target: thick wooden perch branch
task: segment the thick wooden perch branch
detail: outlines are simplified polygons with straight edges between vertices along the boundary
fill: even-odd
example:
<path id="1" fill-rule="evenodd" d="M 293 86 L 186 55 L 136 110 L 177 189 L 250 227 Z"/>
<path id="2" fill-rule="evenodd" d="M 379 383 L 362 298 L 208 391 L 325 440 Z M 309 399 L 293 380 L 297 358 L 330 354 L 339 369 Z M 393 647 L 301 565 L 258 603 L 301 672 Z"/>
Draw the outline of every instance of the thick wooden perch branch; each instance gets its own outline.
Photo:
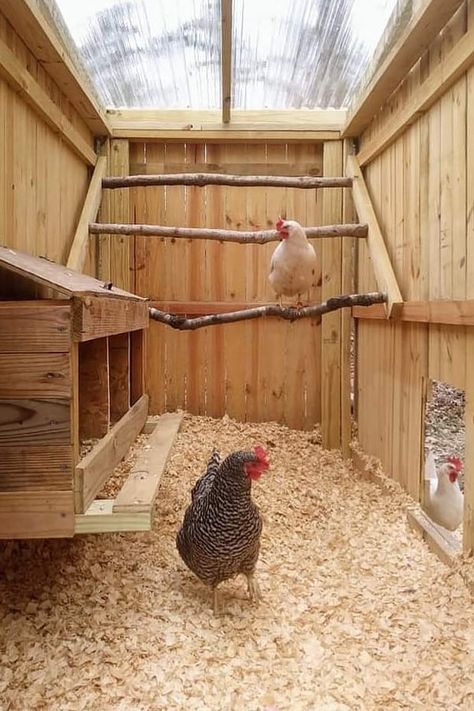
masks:
<path id="1" fill-rule="evenodd" d="M 323 177 L 301 176 L 297 177 L 283 176 L 250 176 L 209 173 L 184 173 L 180 174 L 137 175 L 122 177 L 105 177 L 102 182 L 102 187 L 109 189 L 132 187 L 162 186 L 185 185 L 202 187 L 208 185 L 220 185 L 253 187 L 257 186 L 276 187 L 288 187 L 308 189 L 335 187 L 352 187 L 352 179 L 348 177 Z"/>
<path id="2" fill-rule="evenodd" d="M 277 230 L 254 231 L 238 231 L 202 228 L 183 228 L 153 225 L 117 224 L 91 223 L 88 230 L 92 234 L 108 234 L 135 235 L 189 239 L 206 239 L 224 242 L 265 244 L 269 242 L 279 241 L 281 237 Z M 362 238 L 367 237 L 368 229 L 366 224 L 341 224 L 304 228 L 308 238 L 324 238 L 345 236 Z"/>
<path id="3" fill-rule="evenodd" d="M 373 293 L 345 295 L 330 298 L 325 302 L 300 308 L 290 307 L 283 307 L 271 304 L 238 311 L 207 315 L 189 319 L 182 315 L 168 313 L 155 308 L 149 308 L 150 318 L 179 330 L 193 330 L 204 327 L 266 317 L 276 317 L 292 321 L 304 318 L 313 318 L 341 308 L 357 306 L 368 306 L 373 304 L 386 302 L 387 298 L 385 294 L 378 292 Z"/>

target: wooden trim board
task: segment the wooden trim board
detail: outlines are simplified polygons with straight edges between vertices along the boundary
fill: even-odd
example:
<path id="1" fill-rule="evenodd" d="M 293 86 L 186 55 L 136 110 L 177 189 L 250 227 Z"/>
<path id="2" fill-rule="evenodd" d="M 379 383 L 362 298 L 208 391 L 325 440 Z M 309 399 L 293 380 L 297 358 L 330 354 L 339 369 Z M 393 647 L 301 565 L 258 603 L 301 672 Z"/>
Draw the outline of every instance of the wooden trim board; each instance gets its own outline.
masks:
<path id="1" fill-rule="evenodd" d="M 453 534 L 432 522 L 430 518 L 421 510 L 417 507 L 407 507 L 407 518 L 408 524 L 412 530 L 419 534 L 429 547 L 440 559 L 445 564 L 452 566 L 456 563 L 461 552 L 461 546 Z"/>
<path id="2" fill-rule="evenodd" d="M 148 395 L 143 395 L 130 409 L 110 430 L 98 443 L 77 465 L 75 471 L 76 513 L 82 513 L 87 510 L 97 493 L 115 468 L 125 455 L 130 446 L 142 429 L 146 421 L 148 410 Z"/>
<path id="3" fill-rule="evenodd" d="M 131 300 L 97 297 L 99 296 L 87 296 L 83 298 L 79 297 L 73 297 L 72 320 L 72 329 L 73 339 L 82 342 L 101 337 L 110 336 L 126 332 L 131 332 L 148 328 L 149 322 L 149 304 L 144 300 Z"/>
<path id="4" fill-rule="evenodd" d="M 101 203 L 102 193 L 102 179 L 105 175 L 107 171 L 107 156 L 99 156 L 90 182 L 86 198 L 81 213 L 74 237 L 72 245 L 66 265 L 68 269 L 72 269 L 81 272 L 83 268 L 86 257 L 89 240 L 89 224 L 95 221 Z"/>
<path id="5" fill-rule="evenodd" d="M 115 500 L 113 511 L 123 513 L 132 513 L 147 512 L 152 510 L 156 496 L 161 476 L 165 469 L 170 452 L 182 422 L 183 413 L 164 413 L 159 419 L 155 428 L 149 438 L 148 448 L 141 451 L 129 476 Z"/>
<path id="6" fill-rule="evenodd" d="M 414 64 L 418 60 L 450 18 L 461 5 L 463 0 L 424 0 L 423 4 L 411 18 L 404 30 L 384 60 L 375 71 L 372 77 L 355 102 L 354 108 L 350 110 L 343 132 L 343 137 L 360 135 L 368 125 L 375 114 L 405 77 Z M 400 17 L 392 30 L 394 34 L 399 32 Z M 383 38 L 386 47 L 391 40 L 389 36 Z"/>
<path id="7" fill-rule="evenodd" d="M 232 0 L 221 0 L 220 4 L 221 12 L 221 82 L 222 104 L 222 122 L 227 125 L 230 122 L 232 97 L 232 7 L 233 3 Z"/>
<path id="8" fill-rule="evenodd" d="M 474 62 L 474 29 L 471 29 L 460 39 L 447 56 L 428 77 L 423 84 L 413 92 L 407 105 L 400 111 L 396 112 L 384 128 L 371 139 L 363 142 L 361 149 L 357 155 L 360 165 L 363 166 L 370 162 L 401 135 L 407 128 L 418 119 L 441 97 L 445 94 L 448 90 L 469 68 Z"/>
<path id="9" fill-rule="evenodd" d="M 54 132 L 59 134 L 73 151 L 84 161 L 90 165 L 95 165 L 96 155 L 92 147 L 81 135 L 29 72 L 20 62 L 4 41 L 0 39 L 0 74 L 5 80 L 36 112 L 41 118 Z"/>
<path id="10" fill-rule="evenodd" d="M 396 314 L 402 304 L 403 300 L 384 240 L 360 166 L 356 156 L 352 155 L 347 157 L 347 173 L 353 180 L 352 194 L 355 208 L 361 221 L 368 224 L 367 244 L 379 290 L 387 294 L 388 300 L 386 306 L 388 318 L 392 315 L 392 310 Z"/>
<path id="11" fill-rule="evenodd" d="M 68 43 L 64 36 L 60 39 L 60 30 L 51 25 L 51 21 L 46 18 L 37 0 L 0 0 L 0 10 L 35 57 L 41 66 L 51 77 L 95 135 L 104 135 L 110 132 L 105 109 L 95 96 L 90 80 L 85 72 L 80 72 L 67 52 L 74 54 L 74 49 L 63 46 Z"/>
<path id="12" fill-rule="evenodd" d="M 113 500 L 94 500 L 84 514 L 76 514 L 75 518 L 74 533 L 79 534 L 104 533 L 140 531 L 147 531 L 151 530 L 152 524 L 152 515 L 151 511 L 135 513 L 113 513 Z"/>
<path id="13" fill-rule="evenodd" d="M 451 300 L 449 301 L 414 301 L 404 302 L 395 317 L 400 320 L 409 322 L 428 323 L 462 326 L 474 326 L 474 300 L 459 301 Z M 375 304 L 367 307 L 353 307 L 352 314 L 354 318 L 377 319 L 386 319 L 384 304 Z"/>

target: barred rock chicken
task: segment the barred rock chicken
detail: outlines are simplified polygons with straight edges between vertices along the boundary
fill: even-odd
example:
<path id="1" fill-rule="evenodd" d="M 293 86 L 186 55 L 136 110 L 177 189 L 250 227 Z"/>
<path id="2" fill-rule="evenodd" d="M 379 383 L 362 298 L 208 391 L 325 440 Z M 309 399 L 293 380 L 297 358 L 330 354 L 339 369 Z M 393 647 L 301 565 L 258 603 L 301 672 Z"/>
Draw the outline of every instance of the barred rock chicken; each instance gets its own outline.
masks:
<path id="1" fill-rule="evenodd" d="M 459 487 L 458 478 L 463 463 L 456 457 L 451 457 L 437 471 L 433 454 L 429 449 L 425 465 L 425 480 L 429 485 L 426 492 L 424 506 L 426 512 L 435 523 L 442 526 L 448 530 L 454 530 L 461 524 L 463 517 L 464 496 Z"/>
<path id="2" fill-rule="evenodd" d="M 180 555 L 187 567 L 204 583 L 213 589 L 214 614 L 219 614 L 217 586 L 222 582 L 239 574 L 246 575 L 250 600 L 258 600 L 262 596 L 254 573 L 259 554 L 262 520 L 258 509 L 251 497 L 251 483 L 259 478 L 270 467 L 264 447 L 256 446 L 253 451 L 238 451 L 231 454 L 222 462 L 218 452 L 214 452 L 208 464 L 207 471 L 196 483 L 191 492 L 191 503 L 186 510 L 183 523 L 177 535 L 176 544 Z"/>
<path id="3" fill-rule="evenodd" d="M 271 262 L 271 269 L 268 279 L 282 305 L 282 296 L 298 296 L 299 303 L 301 295 L 309 290 L 315 278 L 317 260 L 315 250 L 308 240 L 305 232 L 299 223 L 293 220 L 283 220 L 279 218 L 275 226 L 281 237 L 281 242 L 274 251 Z"/>

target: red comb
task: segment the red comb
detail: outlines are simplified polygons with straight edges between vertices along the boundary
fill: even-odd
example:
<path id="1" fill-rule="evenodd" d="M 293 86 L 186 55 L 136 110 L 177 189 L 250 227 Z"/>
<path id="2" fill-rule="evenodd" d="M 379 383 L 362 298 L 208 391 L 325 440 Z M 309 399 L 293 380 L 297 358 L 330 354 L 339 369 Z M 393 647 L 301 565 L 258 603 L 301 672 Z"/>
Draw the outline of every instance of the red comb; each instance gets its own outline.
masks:
<path id="1" fill-rule="evenodd" d="M 454 456 L 452 456 L 448 458 L 448 462 L 453 465 L 458 472 L 462 469 L 463 465 L 461 460 Z"/>
<path id="2" fill-rule="evenodd" d="M 283 226 L 284 222 L 280 215 L 279 217 L 275 224 L 277 231 L 280 231 Z"/>
<path id="3" fill-rule="evenodd" d="M 254 447 L 254 451 L 259 461 L 259 462 L 263 463 L 268 464 L 268 456 L 266 451 L 263 446 L 259 445 L 258 445 Z"/>

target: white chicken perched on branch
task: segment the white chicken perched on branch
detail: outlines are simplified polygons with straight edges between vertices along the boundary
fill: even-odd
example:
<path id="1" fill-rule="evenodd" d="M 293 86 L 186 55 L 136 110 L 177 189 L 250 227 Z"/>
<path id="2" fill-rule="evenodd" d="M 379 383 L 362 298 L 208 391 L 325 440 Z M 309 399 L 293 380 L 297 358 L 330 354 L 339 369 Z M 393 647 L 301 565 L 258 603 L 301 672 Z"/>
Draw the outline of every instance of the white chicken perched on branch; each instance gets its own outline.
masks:
<path id="1" fill-rule="evenodd" d="M 280 216 L 275 226 L 281 237 L 281 241 L 275 250 L 272 256 L 270 273 L 268 279 L 282 306 L 282 297 L 287 296 L 291 297 L 297 295 L 299 304 L 301 301 L 301 295 L 308 291 L 313 284 L 316 273 L 317 259 L 315 250 L 308 240 L 305 231 L 299 223 L 293 220 L 283 220 Z"/>
<path id="2" fill-rule="evenodd" d="M 424 509 L 433 522 L 451 531 L 455 530 L 461 523 L 463 519 L 464 496 L 459 486 L 458 477 L 462 467 L 462 462 L 456 457 L 450 457 L 437 471 L 433 454 L 429 449 L 425 464 L 425 481 L 428 485 L 425 495 Z"/>

